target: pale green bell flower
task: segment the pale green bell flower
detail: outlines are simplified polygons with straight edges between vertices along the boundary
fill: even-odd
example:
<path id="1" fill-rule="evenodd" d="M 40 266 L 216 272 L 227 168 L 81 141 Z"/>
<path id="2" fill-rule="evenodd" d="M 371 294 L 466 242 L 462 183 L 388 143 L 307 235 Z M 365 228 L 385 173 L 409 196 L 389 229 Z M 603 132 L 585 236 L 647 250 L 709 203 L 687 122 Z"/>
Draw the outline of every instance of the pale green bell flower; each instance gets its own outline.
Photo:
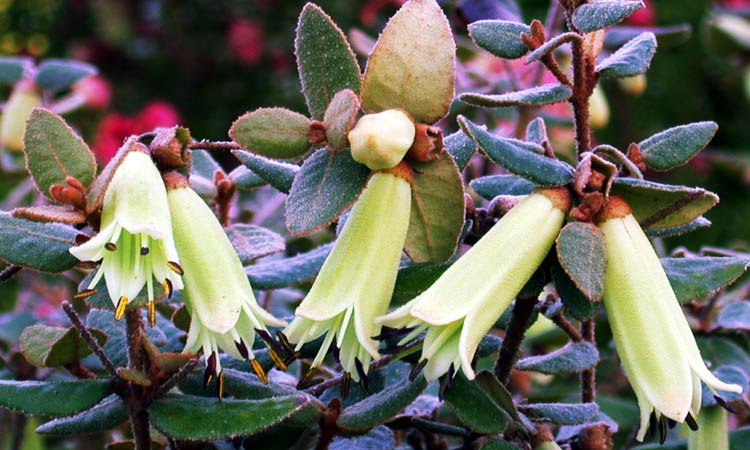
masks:
<path id="1" fill-rule="evenodd" d="M 639 441 L 643 440 L 653 414 L 656 420 L 663 421 L 665 417 L 678 422 L 686 422 L 694 429 L 701 404 L 701 380 L 713 391 L 742 392 L 741 386 L 722 382 L 707 369 L 690 328 L 657 255 L 625 201 L 613 196 L 596 220 L 605 237 L 607 264 L 603 300 L 620 359 L 637 398 L 641 416 L 640 428 L 636 436 Z"/>
<path id="2" fill-rule="evenodd" d="M 360 118 L 356 125 L 348 134 L 348 138 L 353 159 L 373 170 L 390 169 L 399 164 L 413 143 L 416 133 L 414 124 L 411 118 L 401 110 L 392 109 L 374 114 L 368 114 Z"/>
<path id="3" fill-rule="evenodd" d="M 153 278 L 157 280 L 170 296 L 173 290 L 182 288 L 182 272 L 172 233 L 172 225 L 165 186 L 161 176 L 144 146 L 137 144 L 123 159 L 114 174 L 104 196 L 100 231 L 96 236 L 84 243 L 69 250 L 71 254 L 81 261 L 97 262 L 101 260 L 101 265 L 85 291 L 76 295 L 83 298 L 94 293 L 94 288 L 103 276 L 111 299 L 116 308 L 115 317 L 119 320 L 123 315 L 129 302 L 137 296 L 145 285 L 149 304 L 149 320 L 153 326 L 155 318 Z"/>
<path id="4" fill-rule="evenodd" d="M 266 332 L 269 326 L 277 327 L 287 325 L 284 321 L 277 319 L 267 312 L 258 304 L 240 259 L 215 215 L 202 199 L 188 186 L 185 177 L 170 172 L 166 177 L 169 190 L 167 195 L 175 231 L 175 242 L 185 273 L 183 277 L 184 287 L 182 295 L 191 317 L 191 321 L 184 352 L 191 353 L 202 349 L 208 365 L 204 382 L 208 383 L 213 375 L 218 375 L 220 396 L 222 388 L 222 371 L 218 353 L 220 349 L 238 359 L 248 359 L 260 380 L 267 382 L 267 376 L 255 358 L 252 351 L 256 333 Z M 269 349 L 273 359 L 285 369 L 283 363 L 273 349 Z"/>
<path id="5" fill-rule="evenodd" d="M 327 258 L 307 296 L 295 311 L 295 318 L 284 331 L 290 342 L 297 344 L 297 348 L 325 334 L 323 343 L 311 366 L 318 368 L 335 338 L 342 367 L 356 382 L 366 375 L 371 360 L 379 358 L 378 343 L 372 338 L 380 333 L 381 325 L 375 323 L 375 318 L 386 312 L 392 294 L 409 223 L 411 192 L 409 182 L 399 174 L 379 172 L 372 175 L 364 191 L 352 209 L 333 249 Z"/>
<path id="6" fill-rule="evenodd" d="M 469 380 L 475 377 L 472 361 L 479 343 L 511 303 L 542 262 L 554 243 L 570 206 L 570 193 L 564 188 L 538 190 L 522 200 L 497 222 L 488 233 L 446 270 L 434 284 L 413 300 L 378 320 L 381 324 L 394 328 L 415 328 L 399 344 L 404 344 L 426 330 L 420 361 L 426 379 L 430 381 L 460 367 Z"/>

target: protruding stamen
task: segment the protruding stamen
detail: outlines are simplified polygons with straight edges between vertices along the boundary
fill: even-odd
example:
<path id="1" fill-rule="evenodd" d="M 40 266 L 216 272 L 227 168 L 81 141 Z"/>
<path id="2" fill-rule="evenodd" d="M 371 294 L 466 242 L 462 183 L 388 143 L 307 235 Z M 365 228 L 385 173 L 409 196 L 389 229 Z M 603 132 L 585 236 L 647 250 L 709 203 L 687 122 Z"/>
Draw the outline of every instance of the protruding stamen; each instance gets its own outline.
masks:
<path id="1" fill-rule="evenodd" d="M 267 375 L 265 371 L 257 359 L 251 359 L 250 362 L 251 365 L 253 370 L 258 377 L 264 384 L 268 384 L 269 380 Z"/>
<path id="2" fill-rule="evenodd" d="M 168 261 L 166 265 L 170 268 L 169 269 L 181 276 L 185 273 L 184 272 L 180 265 L 176 262 L 172 261 Z"/>
<path id="3" fill-rule="evenodd" d="M 216 372 L 217 362 L 217 356 L 216 352 L 212 352 L 209 356 L 207 360 L 207 368 L 212 374 Z"/>
<path id="4" fill-rule="evenodd" d="M 369 381 L 367 373 L 365 371 L 363 366 L 361 362 L 358 358 L 355 358 L 355 367 L 359 376 L 361 386 L 367 394 L 369 391 Z"/>
<path id="5" fill-rule="evenodd" d="M 155 302 L 153 301 L 149 301 L 147 305 L 148 311 L 148 317 L 149 325 L 153 328 L 156 324 L 156 313 Z"/>
<path id="6" fill-rule="evenodd" d="M 350 390 L 351 382 L 351 374 L 350 372 L 346 372 L 343 377 L 340 388 L 340 391 L 342 398 L 346 398 L 348 395 Z"/>
<path id="7" fill-rule="evenodd" d="M 203 384 L 203 389 L 205 390 L 212 380 L 213 376 L 213 370 L 212 372 L 208 366 L 204 371 Z"/>
<path id="8" fill-rule="evenodd" d="M 667 422 L 669 429 L 674 429 L 677 423 L 676 421 L 670 418 L 667 418 Z"/>
<path id="9" fill-rule="evenodd" d="M 126 296 L 121 296 L 118 301 L 118 303 L 115 310 L 115 319 L 117 320 L 121 320 L 125 313 L 129 300 Z"/>
<path id="10" fill-rule="evenodd" d="M 661 446 L 665 443 L 667 436 L 667 425 L 666 418 L 667 417 L 663 416 L 659 419 L 659 440 Z"/>
<path id="11" fill-rule="evenodd" d="M 147 247 L 141 247 L 140 252 L 141 255 L 144 256 L 148 255 L 150 251 L 151 250 Z"/>
<path id="12" fill-rule="evenodd" d="M 423 359 L 419 361 L 419 363 L 412 368 L 409 375 L 409 381 L 413 381 L 417 378 L 424 368 L 427 365 L 428 361 L 427 359 Z"/>
<path id="13" fill-rule="evenodd" d="M 288 366 L 285 362 L 273 348 L 269 348 L 268 353 L 270 357 L 274 363 L 275 366 L 281 370 L 284 371 L 288 370 Z"/>
<path id="14" fill-rule="evenodd" d="M 224 374 L 223 369 L 218 375 L 217 384 L 218 382 L 218 397 L 220 401 L 223 398 L 224 390 Z"/>
<path id="15" fill-rule="evenodd" d="M 688 413 L 685 419 L 685 421 L 689 428 L 693 431 L 697 431 L 699 428 L 698 424 L 694 417 L 693 417 L 691 413 Z"/>
<path id="16" fill-rule="evenodd" d="M 317 373 L 317 369 L 315 367 L 311 367 L 305 374 L 301 380 L 299 382 L 296 387 L 298 389 L 303 389 L 308 386 L 312 379 L 315 375 Z"/>
<path id="17" fill-rule="evenodd" d="M 162 284 L 163 289 L 169 299 L 171 299 L 173 292 L 173 285 L 171 281 L 167 278 L 165 278 Z"/>
<path id="18" fill-rule="evenodd" d="M 445 398 L 445 395 L 452 385 L 453 378 L 455 374 L 455 368 L 453 364 L 451 364 L 447 373 L 440 380 L 440 384 L 439 388 L 438 397 L 441 401 Z"/>
<path id="19" fill-rule="evenodd" d="M 274 340 L 268 331 L 262 329 L 256 328 L 255 330 L 258 334 L 263 340 L 266 344 L 269 350 L 269 355 L 276 366 L 281 370 L 285 371 L 288 369 L 287 365 L 283 359 L 281 358 L 280 354 L 284 354 L 286 357 L 286 351 L 284 347 Z"/>
<path id="20" fill-rule="evenodd" d="M 653 439 L 655 435 L 658 426 L 658 422 L 655 411 L 653 410 L 652 409 L 649 419 L 649 427 L 648 431 L 649 435 L 649 440 Z"/>
<path id="21" fill-rule="evenodd" d="M 235 342 L 235 344 L 239 352 L 244 359 L 248 359 L 249 355 L 249 352 L 245 344 L 241 339 L 239 342 Z"/>
<path id="22" fill-rule="evenodd" d="M 723 398 L 717 395 L 714 395 L 714 399 L 715 399 L 718 405 L 719 405 L 727 411 L 731 413 L 736 414 L 736 410 L 731 407 Z"/>
<path id="23" fill-rule="evenodd" d="M 99 265 L 99 261 L 83 261 L 78 263 L 77 262 L 77 267 L 81 269 L 87 270 L 88 269 L 94 269 Z"/>
<path id="24" fill-rule="evenodd" d="M 403 328 L 398 328 L 382 327 L 380 334 L 373 336 L 373 339 L 382 341 L 390 338 L 403 336 L 411 332 L 414 329 L 409 327 Z"/>
<path id="25" fill-rule="evenodd" d="M 117 245 L 113 242 L 109 242 L 105 244 L 105 249 L 109 251 L 116 251 L 117 249 Z"/>
<path id="26" fill-rule="evenodd" d="M 73 296 L 73 300 L 78 300 L 87 298 L 96 294 L 98 290 L 94 289 L 86 289 L 82 291 L 77 293 Z"/>
<path id="27" fill-rule="evenodd" d="M 277 331 L 276 334 L 278 340 L 283 348 L 287 358 L 294 357 L 297 352 L 295 352 L 294 348 L 290 343 L 288 339 L 285 334 L 280 331 Z"/>

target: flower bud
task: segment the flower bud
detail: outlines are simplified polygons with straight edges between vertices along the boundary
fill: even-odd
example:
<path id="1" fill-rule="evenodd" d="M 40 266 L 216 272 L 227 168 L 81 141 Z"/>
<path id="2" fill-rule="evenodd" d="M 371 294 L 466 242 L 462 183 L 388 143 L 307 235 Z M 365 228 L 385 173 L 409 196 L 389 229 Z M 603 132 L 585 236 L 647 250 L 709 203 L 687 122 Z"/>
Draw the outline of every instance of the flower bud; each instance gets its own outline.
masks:
<path id="1" fill-rule="evenodd" d="M 640 74 L 635 76 L 618 79 L 618 82 L 623 91 L 633 96 L 640 96 L 645 90 L 647 86 L 647 80 L 645 74 Z"/>
<path id="2" fill-rule="evenodd" d="M 5 106 L 0 121 L 0 140 L 5 148 L 11 151 L 23 151 L 23 141 L 26 123 L 33 109 L 41 104 L 42 99 L 40 90 L 32 80 L 23 80 L 17 84 Z"/>
<path id="3" fill-rule="evenodd" d="M 604 92 L 600 86 L 596 86 L 589 100 L 590 123 L 593 128 L 598 129 L 606 127 L 610 118 L 610 109 Z"/>
<path id="4" fill-rule="evenodd" d="M 393 109 L 374 114 L 368 114 L 359 119 L 355 127 L 349 132 L 348 137 L 353 159 L 365 165 L 372 170 L 379 170 L 392 168 L 398 164 L 412 145 L 415 137 L 415 127 L 411 118 L 401 111 Z"/>

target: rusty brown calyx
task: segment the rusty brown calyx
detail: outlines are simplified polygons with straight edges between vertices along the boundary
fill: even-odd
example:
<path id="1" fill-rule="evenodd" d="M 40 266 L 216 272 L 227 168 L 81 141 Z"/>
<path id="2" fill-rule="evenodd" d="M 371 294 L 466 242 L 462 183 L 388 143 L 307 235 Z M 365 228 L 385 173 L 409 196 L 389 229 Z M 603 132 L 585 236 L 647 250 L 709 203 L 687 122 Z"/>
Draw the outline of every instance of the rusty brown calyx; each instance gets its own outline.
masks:
<path id="1" fill-rule="evenodd" d="M 566 213 L 570 210 L 572 203 L 572 196 L 568 188 L 563 186 L 564 187 L 546 188 L 541 188 L 536 190 L 535 192 L 546 196 L 552 202 L 554 207 Z"/>
<path id="2" fill-rule="evenodd" d="M 393 167 L 388 169 L 383 169 L 378 172 L 388 173 L 392 174 L 405 180 L 411 184 L 413 180 L 413 171 L 410 165 L 405 161 L 403 161 Z"/>
<path id="3" fill-rule="evenodd" d="M 409 160 L 417 162 L 426 162 L 439 159 L 442 151 L 444 147 L 442 130 L 438 127 L 428 125 L 419 123 L 415 123 L 415 133 L 414 142 L 407 152 L 406 156 Z"/>
<path id="4" fill-rule="evenodd" d="M 319 147 L 324 145 L 327 143 L 326 130 L 325 123 L 315 120 L 310 123 L 308 132 L 307 137 L 308 137 L 308 141 L 312 146 Z"/>
<path id="5" fill-rule="evenodd" d="M 188 178 L 180 173 L 174 171 L 170 171 L 162 174 L 163 179 L 167 190 L 170 190 L 189 187 L 189 183 Z"/>
<path id="6" fill-rule="evenodd" d="M 599 223 L 612 219 L 624 217 L 632 213 L 632 209 L 628 203 L 625 200 L 618 196 L 612 195 L 594 218 L 594 222 Z"/>

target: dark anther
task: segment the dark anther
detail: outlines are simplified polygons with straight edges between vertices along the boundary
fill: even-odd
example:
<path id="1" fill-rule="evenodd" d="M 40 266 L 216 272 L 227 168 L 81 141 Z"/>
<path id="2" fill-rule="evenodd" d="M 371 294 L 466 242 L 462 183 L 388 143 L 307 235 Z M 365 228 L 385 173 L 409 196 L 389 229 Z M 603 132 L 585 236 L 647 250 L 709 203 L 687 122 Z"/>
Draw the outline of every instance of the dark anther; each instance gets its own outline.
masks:
<path id="1" fill-rule="evenodd" d="M 92 269 L 96 268 L 99 264 L 99 262 L 93 261 L 83 261 L 78 263 L 77 262 L 77 267 L 81 269 Z"/>
<path id="2" fill-rule="evenodd" d="M 268 376 L 262 366 L 257 359 L 251 359 L 250 362 L 252 368 L 256 375 L 264 384 L 268 384 L 269 382 Z"/>
<path id="3" fill-rule="evenodd" d="M 410 381 L 414 381 L 420 374 L 426 365 L 428 361 L 427 359 L 422 359 L 424 360 L 419 361 L 419 363 L 412 368 L 409 375 L 409 379 Z"/>
<path id="4" fill-rule="evenodd" d="M 165 278 L 164 282 L 164 286 L 163 286 L 168 298 L 171 299 L 173 294 L 173 285 L 171 281 L 167 278 Z"/>
<path id="5" fill-rule="evenodd" d="M 166 265 L 170 268 L 169 269 L 181 276 L 185 273 L 184 272 L 180 265 L 176 262 L 172 261 L 168 261 Z"/>
<path id="6" fill-rule="evenodd" d="M 360 379 L 360 383 L 365 392 L 368 393 L 369 391 L 369 382 L 368 377 L 361 362 L 358 358 L 355 358 L 355 366 Z"/>
<path id="7" fill-rule="evenodd" d="M 87 298 L 97 293 L 97 289 L 86 289 L 80 292 L 79 292 L 73 296 L 73 299 L 78 300 Z"/>
<path id="8" fill-rule="evenodd" d="M 666 417 L 662 416 L 659 421 L 659 440 L 661 446 L 665 443 L 667 436 L 667 424 Z"/>
<path id="9" fill-rule="evenodd" d="M 239 342 L 235 342 L 235 344 L 239 352 L 245 360 L 249 357 L 249 352 L 245 344 L 241 339 Z"/>
<path id="10" fill-rule="evenodd" d="M 315 375 L 317 373 L 317 369 L 313 367 L 307 371 L 303 377 L 299 382 L 296 387 L 298 388 L 296 389 L 303 389 L 309 385 L 312 379 Z"/>
<path id="11" fill-rule="evenodd" d="M 340 391 L 342 398 L 346 398 L 348 395 L 350 390 L 351 382 L 351 373 L 347 372 L 346 372 L 343 377 L 342 382 L 340 387 Z"/>
<path id="12" fill-rule="evenodd" d="M 288 356 L 292 356 L 296 353 L 293 347 L 288 340 L 288 339 L 283 332 L 277 330 L 276 334 L 277 338 L 284 350 L 284 353 Z"/>
<path id="13" fill-rule="evenodd" d="M 384 340 L 389 338 L 402 336 L 407 334 L 413 330 L 413 328 L 401 328 L 399 329 L 387 327 L 383 327 L 378 335 L 374 336 L 373 339 L 378 340 Z"/>
<path id="14" fill-rule="evenodd" d="M 452 363 L 448 371 L 440 380 L 440 384 L 439 388 L 438 397 L 441 401 L 445 398 L 445 394 L 451 386 L 453 378 L 455 373 L 455 369 Z"/>
<path id="15" fill-rule="evenodd" d="M 287 363 L 281 357 L 277 351 L 273 348 L 268 348 L 268 354 L 271 359 L 276 367 L 283 371 L 287 371 L 288 367 Z"/>
<path id="16" fill-rule="evenodd" d="M 667 422 L 669 429 L 674 429 L 677 423 L 675 420 L 668 418 L 667 417 Z"/>
<path id="17" fill-rule="evenodd" d="M 204 372 L 203 387 L 205 390 L 212 380 L 214 374 L 216 370 L 217 357 L 214 351 L 207 359 L 207 366 Z"/>
<path id="18" fill-rule="evenodd" d="M 109 251 L 116 251 L 117 249 L 117 248 L 116 244 L 112 242 L 107 242 L 109 243 L 105 244 L 105 249 Z"/>
<path id="19" fill-rule="evenodd" d="M 224 390 L 224 373 L 222 370 L 218 375 L 217 381 L 218 387 L 218 397 L 220 401 L 223 398 Z"/>
<path id="20" fill-rule="evenodd" d="M 737 412 L 721 397 L 717 395 L 714 395 L 714 399 L 715 399 L 718 405 L 719 405 L 727 411 L 731 413 L 736 414 Z"/>
<path id="21" fill-rule="evenodd" d="M 254 329 L 266 344 L 269 349 L 269 354 L 274 361 L 275 364 L 282 370 L 287 370 L 286 365 L 283 361 L 278 355 L 282 354 L 286 356 L 286 350 L 276 341 L 273 338 L 267 330 L 261 329 Z"/>
<path id="22" fill-rule="evenodd" d="M 690 429 L 693 431 L 697 431 L 699 427 L 698 424 L 695 419 L 692 415 L 691 413 L 688 413 L 685 419 L 685 421 Z"/>
<path id="23" fill-rule="evenodd" d="M 140 250 L 140 255 L 144 256 L 149 254 L 150 250 L 148 247 L 142 247 Z"/>
<path id="24" fill-rule="evenodd" d="M 656 415 L 654 410 L 653 409 L 649 418 L 649 440 L 653 438 L 655 434 L 658 424 Z"/>

